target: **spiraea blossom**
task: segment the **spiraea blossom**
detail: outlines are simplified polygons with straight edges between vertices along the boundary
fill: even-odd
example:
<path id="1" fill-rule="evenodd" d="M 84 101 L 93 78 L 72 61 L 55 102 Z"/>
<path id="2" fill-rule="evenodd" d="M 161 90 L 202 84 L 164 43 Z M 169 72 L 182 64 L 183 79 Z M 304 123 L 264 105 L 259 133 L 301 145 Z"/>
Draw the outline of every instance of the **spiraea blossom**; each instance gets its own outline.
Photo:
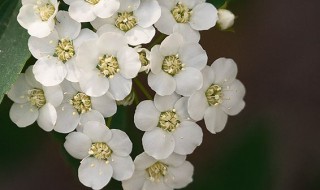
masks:
<path id="1" fill-rule="evenodd" d="M 35 122 L 45 131 L 54 131 L 67 134 L 64 146 L 68 153 L 75 158 L 81 160 L 78 170 L 78 176 L 81 183 L 92 189 L 103 189 L 112 178 L 122 182 L 123 190 L 170 190 L 183 188 L 191 183 L 194 169 L 191 163 L 186 160 L 186 156 L 193 153 L 203 140 L 203 132 L 197 122 L 203 119 L 208 130 L 212 133 L 220 132 L 225 126 L 229 115 L 236 115 L 246 106 L 243 100 L 245 89 L 241 82 L 236 79 L 237 67 L 233 60 L 224 58 L 216 60 L 211 66 L 207 66 L 208 57 L 206 52 L 199 43 L 200 39 L 200 31 L 209 29 L 217 24 L 222 29 L 230 27 L 234 21 L 234 15 L 220 7 L 219 11 L 212 5 L 201 0 L 44 0 L 22 0 L 22 5 L 17 20 L 31 35 L 28 42 L 28 47 L 32 55 L 36 59 L 35 63 L 19 76 L 16 82 L 7 94 L 10 99 L 14 101 L 9 114 L 12 121 L 19 127 L 25 127 Z M 136 109 L 133 118 L 136 129 L 144 132 L 143 137 L 135 142 L 142 142 L 144 152 L 136 157 L 134 163 L 130 155 L 133 145 L 126 133 L 112 127 L 127 129 L 116 122 L 123 116 L 112 119 L 115 114 L 122 114 L 125 105 Z M 156 91 L 153 99 L 150 90 Z M 127 113 L 128 117 L 125 122 L 131 121 Z M 28 64 L 34 60 L 29 58 Z"/>
<path id="2" fill-rule="evenodd" d="M 136 45 L 149 43 L 155 35 L 155 29 L 152 25 L 159 19 L 161 14 L 161 10 L 157 0 L 120 0 L 121 5 L 117 13 L 113 16 L 107 19 L 97 19 L 91 23 L 97 29 L 98 29 L 97 33 L 100 35 L 107 32 L 115 32 L 120 34 L 126 37 L 128 44 L 135 46 Z"/>
<path id="3" fill-rule="evenodd" d="M 22 0 L 22 5 L 23 5 L 20 9 L 17 19 L 19 23 L 23 28 L 27 29 L 29 34 L 36 37 L 41 38 L 48 36 L 53 29 L 55 24 L 55 20 L 54 19 L 58 11 L 58 8 L 59 4 L 57 0 Z"/>
<path id="4" fill-rule="evenodd" d="M 169 157 L 165 159 L 157 160 L 150 156 L 145 153 L 142 153 L 135 158 L 134 162 L 135 166 L 135 170 L 132 177 L 128 180 L 123 181 L 122 186 L 124 190 L 170 190 L 183 188 L 193 181 L 193 174 L 194 168 L 191 163 L 185 160 L 186 156 L 175 154 L 170 155 Z"/>
<path id="5" fill-rule="evenodd" d="M 119 0 L 64 0 L 65 3 L 69 5 L 69 13 L 71 17 L 75 20 L 79 22 L 88 22 L 92 21 L 98 17 L 99 18 L 106 18 L 110 17 L 119 9 L 120 5 L 120 4 Z"/>
<path id="6" fill-rule="evenodd" d="M 104 95 L 108 90 L 116 100 L 121 100 L 128 96 L 132 88 L 132 78 L 136 77 L 141 67 L 138 53 L 133 48 L 129 47 L 124 36 L 116 33 L 106 33 L 98 39 L 85 42 L 80 46 L 76 60 L 77 67 L 79 68 L 80 76 L 78 77 L 81 89 L 88 95 L 95 97 Z"/>
<path id="7" fill-rule="evenodd" d="M 211 4 L 201 0 L 170 0 L 172 1 L 164 0 L 158 0 L 161 7 L 161 16 L 157 23 L 155 23 L 156 28 L 161 32 L 168 35 L 172 33 L 174 29 L 175 25 L 185 25 L 197 31 L 207 30 L 215 26 L 216 22 L 218 18 L 217 13 L 217 9 Z"/>
<path id="8" fill-rule="evenodd" d="M 115 129 L 110 129 L 102 123 L 91 121 L 85 124 L 82 132 L 73 132 L 67 135 L 64 146 L 69 154 L 78 159 L 82 160 L 78 170 L 78 176 L 81 183 L 93 189 L 101 189 L 109 183 L 111 177 L 120 181 L 128 179 L 131 177 L 134 171 L 134 163 L 129 155 L 132 149 L 132 143 L 125 132 Z"/>
<path id="9" fill-rule="evenodd" d="M 59 11 L 56 17 L 57 23 L 55 28 L 50 35 L 44 38 L 30 37 L 28 43 L 29 48 L 33 56 L 38 59 L 33 68 L 33 71 L 37 80 L 42 84 L 46 86 L 50 86 L 60 84 L 65 78 L 70 81 L 74 82 L 78 82 L 77 75 L 77 71 L 75 65 L 75 56 L 77 55 L 78 47 L 85 41 L 92 39 L 97 39 L 98 37 L 92 30 L 86 29 L 81 30 L 81 24 L 74 20 L 69 16 L 68 12 L 64 11 Z"/>
<path id="10" fill-rule="evenodd" d="M 201 129 L 195 122 L 191 121 L 187 113 L 187 103 L 184 98 L 181 98 L 176 94 L 168 96 L 163 96 L 155 95 L 154 102 L 150 100 L 143 101 L 137 106 L 134 117 L 134 121 L 137 128 L 145 132 L 142 139 L 142 142 L 145 152 L 156 159 L 165 159 L 174 152 L 180 154 L 184 155 L 192 153 L 196 147 L 202 143 L 203 134 Z"/>
<path id="11" fill-rule="evenodd" d="M 201 46 L 197 43 L 185 43 L 183 38 L 179 33 L 174 33 L 169 36 L 159 45 L 155 45 L 151 50 L 151 71 L 148 77 L 148 83 L 151 88 L 158 94 L 162 96 L 171 94 L 174 92 L 184 96 L 190 96 L 194 91 L 199 90 L 202 86 L 203 81 L 201 71 L 205 67 L 207 60 L 207 55 Z"/>
<path id="12" fill-rule="evenodd" d="M 236 79 L 237 71 L 237 65 L 232 59 L 220 58 L 215 61 L 210 67 L 208 66 L 202 71 L 204 80 L 203 87 L 198 91 L 191 95 L 188 102 L 188 111 L 191 117 L 195 120 L 200 120 L 204 118 L 205 123 L 208 130 L 212 133 L 216 133 L 221 131 L 225 126 L 227 121 L 228 115 L 236 115 L 244 108 L 245 104 L 243 100 L 245 93 L 245 89 L 243 85 L 240 81 Z"/>
<path id="13" fill-rule="evenodd" d="M 52 131 L 57 121 L 57 112 L 55 107 L 60 105 L 63 99 L 63 93 L 60 85 L 48 87 L 43 86 L 38 82 L 36 81 L 32 72 L 32 66 L 30 66 L 25 73 L 21 73 L 18 78 L 16 82 L 11 89 L 7 94 L 10 99 L 14 102 L 10 110 L 10 117 L 13 122 L 19 127 L 25 127 L 30 125 L 36 121 L 41 128 L 46 131 Z"/>
<path id="14" fill-rule="evenodd" d="M 102 120 L 100 114 L 105 117 L 109 117 L 115 114 L 117 109 L 116 103 L 114 99 L 111 94 L 107 93 L 99 97 L 92 97 L 88 95 L 82 91 L 77 83 L 73 83 L 65 81 L 61 84 L 62 90 L 63 88 L 64 97 L 63 101 L 59 107 L 57 107 L 57 121 L 55 127 L 55 131 L 62 133 L 68 133 L 76 129 L 77 126 L 83 124 L 87 121 L 92 120 L 89 118 L 98 118 L 100 122 Z"/>

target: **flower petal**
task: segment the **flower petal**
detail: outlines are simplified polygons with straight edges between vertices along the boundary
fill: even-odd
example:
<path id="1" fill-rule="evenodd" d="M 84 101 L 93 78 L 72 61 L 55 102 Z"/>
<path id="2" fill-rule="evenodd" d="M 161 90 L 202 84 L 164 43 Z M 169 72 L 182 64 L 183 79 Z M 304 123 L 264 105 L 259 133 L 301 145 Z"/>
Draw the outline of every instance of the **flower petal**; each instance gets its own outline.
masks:
<path id="1" fill-rule="evenodd" d="M 134 46 L 142 44 L 146 44 L 150 42 L 155 35 L 155 28 L 152 26 L 146 28 L 142 28 L 142 27 L 138 25 L 133 28 L 125 33 L 125 36 L 127 40 L 128 44 Z"/>
<path id="2" fill-rule="evenodd" d="M 89 110 L 91 111 L 81 114 L 79 125 L 77 127 L 77 131 L 82 132 L 83 132 L 83 128 L 86 123 L 90 121 L 96 121 L 102 124 L 106 123 L 105 122 L 105 120 L 103 116 L 99 111 L 95 110 Z"/>
<path id="3" fill-rule="evenodd" d="M 11 107 L 9 114 L 11 120 L 19 127 L 26 127 L 34 123 L 38 117 L 39 113 L 37 108 L 29 103 L 21 104 L 14 103 Z"/>
<path id="4" fill-rule="evenodd" d="M 97 65 L 99 60 L 99 56 L 101 56 L 99 51 L 95 51 L 97 48 L 97 39 L 92 39 L 87 41 L 86 41 L 81 44 L 78 49 L 76 59 L 76 66 L 77 66 L 81 69 L 86 70 L 84 71 L 95 69 Z"/>
<path id="5" fill-rule="evenodd" d="M 199 4 L 193 8 L 192 13 L 193 13 L 189 22 L 192 28 L 196 30 L 207 30 L 215 26 L 216 22 L 218 18 L 218 14 L 217 10 L 212 4 L 208 3 L 201 3 Z"/>
<path id="6" fill-rule="evenodd" d="M 89 157 L 82 160 L 78 170 L 78 176 L 81 183 L 88 187 L 90 187 L 93 189 L 101 189 L 108 184 L 113 174 L 113 170 L 111 165 L 106 163 L 105 161 L 94 158 Z"/>
<path id="7" fill-rule="evenodd" d="M 108 91 L 109 87 L 109 79 L 104 76 L 96 69 L 95 69 L 86 73 L 82 72 L 82 77 L 79 78 L 80 89 L 88 95 L 94 97 L 98 97 L 103 95 Z"/>
<path id="8" fill-rule="evenodd" d="M 31 85 L 33 87 L 40 89 L 44 88 L 43 87 L 35 78 L 33 72 L 33 65 L 32 65 L 30 66 L 29 66 L 25 72 L 25 79 L 29 85 Z"/>
<path id="9" fill-rule="evenodd" d="M 221 104 L 221 109 L 229 115 L 235 115 L 239 113 L 244 107 L 245 106 L 245 102 L 242 100 L 245 93 L 245 88 L 243 84 L 238 80 L 234 80 L 234 82 L 226 87 L 223 87 L 227 89 L 223 90 L 223 101 Z"/>
<path id="10" fill-rule="evenodd" d="M 203 80 L 203 86 L 201 90 L 205 92 L 213 83 L 214 85 L 215 79 L 215 74 L 213 68 L 209 66 L 205 66 L 205 68 L 200 72 L 202 72 Z"/>
<path id="11" fill-rule="evenodd" d="M 127 134 L 124 132 L 120 130 L 116 129 L 111 129 L 112 135 L 111 139 L 107 142 L 108 146 L 112 149 L 114 155 L 115 154 L 118 156 L 129 156 L 132 150 L 132 143 Z"/>
<path id="12" fill-rule="evenodd" d="M 55 107 L 59 106 L 61 103 L 63 99 L 63 95 L 62 88 L 58 85 L 54 86 L 46 87 L 44 85 L 43 90 L 45 95 L 46 101 L 46 102 L 51 104 Z"/>
<path id="13" fill-rule="evenodd" d="M 105 24 L 98 28 L 100 29 L 97 30 L 97 34 L 100 36 L 101 36 L 106 33 L 114 33 L 119 34 L 123 36 L 125 35 L 125 32 L 124 32 L 117 28 L 114 24 L 107 23 Z M 117 45 L 115 42 L 114 45 Z M 113 40 L 110 42 L 114 42 Z"/>
<path id="14" fill-rule="evenodd" d="M 80 47 L 81 44 L 89 40 L 96 40 L 98 39 L 98 35 L 96 33 L 89 29 L 85 28 L 86 29 L 82 29 L 79 34 L 77 38 L 73 41 L 73 44 L 76 50 Z"/>
<path id="15" fill-rule="evenodd" d="M 151 50 L 151 57 L 150 64 L 152 73 L 157 74 L 161 72 L 163 62 L 164 58 L 164 56 L 162 56 L 159 50 L 160 46 L 159 45 L 155 45 Z"/>
<path id="16" fill-rule="evenodd" d="M 52 104 L 48 103 L 39 109 L 39 115 L 37 121 L 38 125 L 44 130 L 48 132 L 53 130 L 57 120 L 57 113 L 55 108 Z"/>
<path id="17" fill-rule="evenodd" d="M 75 39 L 79 34 L 81 29 L 81 24 L 78 22 L 72 19 L 67 11 L 59 11 L 56 16 L 57 22 L 55 27 L 58 32 L 60 39 L 63 38 L 65 38 L 71 40 Z"/>
<path id="18" fill-rule="evenodd" d="M 158 182 L 156 181 L 146 180 L 142 189 L 149 190 L 149 189 L 152 190 L 171 190 L 173 189 L 164 183 L 163 182 L 163 181 Z"/>
<path id="19" fill-rule="evenodd" d="M 27 83 L 25 75 L 26 74 L 20 73 L 16 81 L 11 87 L 11 88 L 7 94 L 9 98 L 15 102 L 16 103 L 24 103 L 28 102 L 28 97 L 29 99 L 28 91 L 33 88 Z"/>
<path id="20" fill-rule="evenodd" d="M 143 186 L 145 181 L 146 173 L 145 171 L 135 171 L 130 179 L 122 181 L 122 185 L 123 189 L 128 190 L 141 190 Z"/>
<path id="21" fill-rule="evenodd" d="M 120 33 L 108 32 L 103 34 L 102 34 L 99 39 L 98 46 L 99 50 L 104 54 L 116 56 L 121 49 L 125 47 L 128 47 L 126 40 L 126 38 Z"/>
<path id="22" fill-rule="evenodd" d="M 116 101 L 117 100 L 122 100 L 127 96 L 130 94 L 132 87 L 132 81 L 131 79 L 127 79 L 123 77 L 119 74 L 115 74 L 113 78 L 109 78 L 110 86 L 109 92 L 112 94 Z"/>
<path id="23" fill-rule="evenodd" d="M 190 96 L 188 103 L 188 112 L 190 115 L 190 117 L 196 121 L 201 121 L 199 120 L 203 119 L 205 112 L 209 106 L 207 99 L 203 91 L 198 91 L 196 92 Z"/>
<path id="24" fill-rule="evenodd" d="M 67 74 L 67 69 L 65 65 L 60 61 L 56 58 L 52 57 L 43 57 L 37 61 L 33 67 L 33 72 L 37 81 L 39 81 L 42 85 L 47 86 L 54 86 L 59 84 L 63 81 Z"/>
<path id="25" fill-rule="evenodd" d="M 196 147 L 200 145 L 202 142 L 203 135 L 202 130 L 195 122 L 185 121 L 183 121 L 173 134 L 173 135 L 175 139 L 175 147 L 174 152 L 175 152 L 182 155 L 190 154 L 194 151 Z"/>
<path id="26" fill-rule="evenodd" d="M 174 76 L 176 83 L 177 86 L 176 91 L 179 95 L 180 94 L 184 96 L 188 96 L 192 95 L 195 91 L 201 89 L 203 83 L 203 79 L 202 75 L 200 71 L 194 68 L 190 67 L 186 67 L 186 68 Z"/>
<path id="27" fill-rule="evenodd" d="M 192 177 L 194 172 L 194 168 L 192 164 L 190 162 L 186 161 L 181 166 L 177 167 L 169 167 L 168 170 L 168 175 L 166 175 L 164 181 L 165 179 L 166 184 L 172 188 L 177 189 L 183 188 L 193 181 L 193 179 Z"/>
<path id="28" fill-rule="evenodd" d="M 174 25 L 177 24 L 177 23 L 174 18 L 170 11 L 166 8 L 161 6 L 161 16 L 157 22 L 155 23 L 155 27 L 162 33 L 168 35 L 172 34 L 173 32 Z"/>
<path id="29" fill-rule="evenodd" d="M 57 108 L 56 107 L 57 115 L 57 120 L 54 130 L 60 133 L 69 133 L 74 130 L 77 126 L 79 122 L 80 118 L 78 113 L 70 104 L 66 103 L 61 105 Z"/>
<path id="30" fill-rule="evenodd" d="M 157 109 L 161 112 L 167 111 L 171 111 L 174 107 L 175 103 L 178 101 L 181 96 L 175 93 L 171 94 L 173 95 L 161 96 L 157 94 L 156 94 L 154 98 L 154 103 Z"/>
<path id="31" fill-rule="evenodd" d="M 172 94 L 176 89 L 176 82 L 172 76 L 162 71 L 161 72 L 157 74 L 153 74 L 152 72 L 149 73 L 148 78 L 148 83 L 152 90 L 153 90 L 158 94 L 162 96 Z"/>
<path id="32" fill-rule="evenodd" d="M 182 46 L 179 51 L 179 58 L 181 59 L 182 63 L 186 65 L 186 67 L 191 67 L 201 70 L 206 66 L 208 58 L 206 53 L 204 49 L 202 48 L 200 44 L 196 43 L 189 43 Z"/>
<path id="33" fill-rule="evenodd" d="M 120 7 L 118 11 L 119 12 L 131 12 L 135 10 L 139 7 L 140 3 L 140 0 L 120 0 Z"/>
<path id="34" fill-rule="evenodd" d="M 125 47 L 123 48 L 122 48 L 118 51 L 117 56 L 119 66 L 121 75 L 125 78 L 127 79 L 131 79 L 137 76 L 138 73 L 140 69 L 141 65 L 139 58 L 139 55 L 133 48 L 129 47 Z"/>
<path id="35" fill-rule="evenodd" d="M 188 111 L 188 102 L 189 98 L 187 97 L 182 97 L 178 100 L 177 100 L 174 106 L 174 110 L 175 108 L 177 115 L 178 113 L 179 119 L 180 121 L 185 120 L 189 120 L 191 119 L 189 114 Z"/>
<path id="36" fill-rule="evenodd" d="M 64 146 L 66 150 L 69 154 L 75 158 L 79 159 L 83 159 L 89 155 L 88 152 L 90 150 L 92 143 L 89 137 L 88 137 L 84 134 L 80 132 L 72 132 L 66 136 L 66 140 L 64 144 Z"/>
<path id="37" fill-rule="evenodd" d="M 156 108 L 151 100 L 146 100 L 139 103 L 135 111 L 134 118 L 134 122 L 137 128 L 143 131 L 149 131 L 153 129 L 158 125 L 160 113 Z"/>
<path id="38" fill-rule="evenodd" d="M 182 155 L 175 153 L 173 153 L 167 158 L 160 161 L 170 166 L 177 167 L 181 165 L 185 162 L 186 158 L 186 155 Z"/>
<path id="39" fill-rule="evenodd" d="M 222 110 L 217 107 L 214 107 L 210 106 L 206 111 L 204 116 L 204 120 L 207 128 L 210 132 L 214 134 L 223 130 L 226 124 L 228 117 L 228 115 L 222 111 Z"/>
<path id="40" fill-rule="evenodd" d="M 166 132 L 160 128 L 157 127 L 152 130 L 144 133 L 142 140 L 143 147 L 146 153 L 153 157 L 157 159 L 164 159 L 168 157 L 173 151 L 175 146 L 175 142 L 172 134 L 167 132 Z"/>
<path id="41" fill-rule="evenodd" d="M 217 84 L 221 84 L 233 82 L 236 77 L 238 69 L 236 63 L 231 59 L 224 58 L 220 58 L 213 62 L 213 63 L 211 66 L 213 69 L 215 73 L 215 81 Z"/>
<path id="42" fill-rule="evenodd" d="M 56 30 L 50 33 L 51 34 L 46 37 L 42 38 L 39 38 L 31 36 L 28 41 L 28 47 L 30 51 L 35 58 L 39 59 L 46 56 L 52 56 L 55 52 L 56 46 L 57 48 L 59 38 L 58 34 Z"/>
<path id="43" fill-rule="evenodd" d="M 160 18 L 161 14 L 161 9 L 157 1 L 155 0 L 143 0 L 145 1 L 141 1 L 140 5 L 137 10 L 134 11 L 134 14 L 138 21 L 138 25 L 144 27 L 142 28 L 146 28 L 151 26 Z"/>
<path id="44" fill-rule="evenodd" d="M 123 157 L 112 154 L 110 163 L 113 169 L 113 178 L 119 181 L 127 180 L 128 179 L 133 175 L 134 169 L 134 164 L 131 157 L 129 156 Z"/>
<path id="45" fill-rule="evenodd" d="M 154 158 L 148 155 L 148 154 L 144 152 L 142 153 L 137 156 L 136 157 L 134 161 L 135 166 L 136 170 L 141 170 L 145 171 L 144 170 L 152 165 L 158 161 Z"/>
<path id="46" fill-rule="evenodd" d="M 98 3 L 94 6 L 93 10 L 95 14 L 96 15 L 101 18 L 106 18 L 110 17 L 119 9 L 120 5 L 120 4 L 119 0 L 100 0 L 99 3 Z"/>
<path id="47" fill-rule="evenodd" d="M 90 4 L 84 1 L 74 1 L 70 4 L 69 9 L 69 13 L 71 17 L 72 18 L 77 21 L 80 22 L 89 22 L 93 21 L 96 17 L 96 16 L 93 11 L 93 5 Z"/>
<path id="48" fill-rule="evenodd" d="M 197 31 L 191 28 L 189 24 L 185 24 L 180 23 L 176 24 L 175 24 L 173 29 L 173 33 L 178 33 L 182 36 L 185 43 L 198 43 L 200 40 L 200 33 Z"/>
<path id="49" fill-rule="evenodd" d="M 117 110 L 117 107 L 116 102 L 110 94 L 108 91 L 105 95 L 98 97 L 91 97 L 92 108 L 98 111 L 105 117 L 109 117 L 115 114 Z"/>
<path id="50" fill-rule="evenodd" d="M 159 49 L 161 54 L 164 56 L 169 56 L 178 54 L 179 51 L 181 46 L 183 43 L 183 38 L 180 34 L 176 33 L 174 33 L 165 38 L 162 42 Z"/>
<path id="51" fill-rule="evenodd" d="M 111 138 L 112 137 L 112 133 L 110 129 L 108 127 L 101 123 L 96 121 L 90 121 L 85 124 L 84 125 L 83 129 L 83 133 L 89 137 L 92 141 L 93 142 L 103 142 L 107 143 Z"/>

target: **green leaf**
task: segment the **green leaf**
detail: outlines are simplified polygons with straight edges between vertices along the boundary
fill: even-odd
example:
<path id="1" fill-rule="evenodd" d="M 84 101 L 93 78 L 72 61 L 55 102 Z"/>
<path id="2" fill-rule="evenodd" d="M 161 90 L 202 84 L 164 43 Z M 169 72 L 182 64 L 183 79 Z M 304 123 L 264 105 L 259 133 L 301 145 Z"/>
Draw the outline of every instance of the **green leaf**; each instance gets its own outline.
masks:
<path id="1" fill-rule="evenodd" d="M 5 93 L 9 90 L 11 86 L 16 80 L 18 76 L 31 54 L 30 53 L 27 44 L 29 36 L 26 30 L 21 27 L 17 21 L 17 16 L 21 5 L 20 1 L 16 0 L 1 0 L 0 5 L 0 69 L 0 102 L 1 102 Z"/>

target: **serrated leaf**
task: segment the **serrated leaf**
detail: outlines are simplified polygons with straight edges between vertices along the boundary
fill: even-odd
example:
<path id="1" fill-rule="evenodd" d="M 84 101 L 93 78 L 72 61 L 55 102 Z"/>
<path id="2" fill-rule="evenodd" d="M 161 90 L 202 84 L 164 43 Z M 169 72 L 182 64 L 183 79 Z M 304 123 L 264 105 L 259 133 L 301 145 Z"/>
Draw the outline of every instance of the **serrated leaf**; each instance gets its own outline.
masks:
<path id="1" fill-rule="evenodd" d="M 1 102 L 5 93 L 9 90 L 11 86 L 16 80 L 18 75 L 21 71 L 26 62 L 31 55 L 28 49 L 27 43 L 29 36 L 26 30 L 21 27 L 17 21 L 17 16 L 21 5 L 20 1 L 16 0 L 1 0 L 0 5 L 0 102 Z"/>

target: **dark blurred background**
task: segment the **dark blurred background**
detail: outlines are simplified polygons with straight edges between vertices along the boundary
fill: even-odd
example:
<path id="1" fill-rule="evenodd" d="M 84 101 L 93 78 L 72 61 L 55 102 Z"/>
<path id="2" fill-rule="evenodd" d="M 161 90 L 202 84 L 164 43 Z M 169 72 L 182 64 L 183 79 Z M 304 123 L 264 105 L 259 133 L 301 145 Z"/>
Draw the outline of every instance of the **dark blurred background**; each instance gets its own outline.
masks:
<path id="1" fill-rule="evenodd" d="M 237 117 L 230 117 L 226 127 L 221 133 L 214 135 L 210 134 L 204 129 L 205 134 L 203 144 L 187 159 L 195 165 L 194 182 L 184 189 L 191 190 L 198 189 L 235 190 L 320 190 L 320 136 L 319 113 L 320 59 L 320 26 L 319 15 L 320 0 L 232 0 L 228 7 L 238 16 L 235 26 L 235 33 L 213 30 L 202 32 L 202 38 L 201 43 L 209 56 L 209 64 L 219 57 L 226 57 L 233 58 L 238 64 L 239 71 L 238 78 L 245 84 L 247 91 L 245 98 L 246 108 Z M 6 97 L 0 108 L 0 190 L 87 189 L 78 181 L 77 174 L 78 160 L 73 159 L 64 152 L 63 145 L 64 135 L 43 132 L 38 126 L 31 126 L 20 130 L 9 120 L 8 115 L 11 103 Z M 117 115 L 112 125 L 125 125 L 131 139 L 136 142 L 140 143 L 142 133 L 126 123 L 132 123 L 132 114 Z M 105 189 L 122 189 L 119 182 L 113 181 Z M 141 144 L 134 149 L 134 157 L 141 149 Z"/>

